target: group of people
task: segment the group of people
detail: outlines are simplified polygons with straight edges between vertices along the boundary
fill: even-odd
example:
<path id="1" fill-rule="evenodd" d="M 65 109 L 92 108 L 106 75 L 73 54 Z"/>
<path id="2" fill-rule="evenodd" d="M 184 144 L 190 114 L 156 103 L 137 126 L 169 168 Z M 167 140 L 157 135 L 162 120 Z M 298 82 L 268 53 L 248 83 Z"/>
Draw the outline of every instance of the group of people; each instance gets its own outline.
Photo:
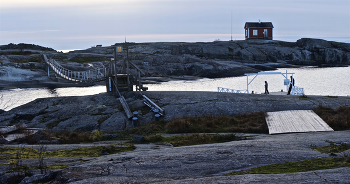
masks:
<path id="1" fill-rule="evenodd" d="M 290 95 L 292 89 L 295 84 L 295 81 L 293 77 L 291 75 L 290 78 L 291 78 L 289 87 L 287 95 Z M 266 80 L 265 82 L 265 94 L 269 94 L 268 88 L 268 84 Z"/>

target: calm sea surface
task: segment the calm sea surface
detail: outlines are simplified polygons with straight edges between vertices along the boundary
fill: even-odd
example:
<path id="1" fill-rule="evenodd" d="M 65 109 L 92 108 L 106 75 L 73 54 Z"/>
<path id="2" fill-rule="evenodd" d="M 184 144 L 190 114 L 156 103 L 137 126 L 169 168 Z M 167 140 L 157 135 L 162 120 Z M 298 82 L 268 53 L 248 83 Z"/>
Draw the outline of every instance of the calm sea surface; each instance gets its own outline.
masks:
<path id="1" fill-rule="evenodd" d="M 304 89 L 304 94 L 309 95 L 350 96 L 350 67 L 337 67 L 335 68 L 282 68 L 272 72 L 283 72 L 294 73 L 295 85 Z M 9 110 L 18 106 L 25 104 L 38 98 L 56 97 L 63 96 L 80 96 L 91 95 L 106 92 L 106 86 L 93 86 L 95 87 L 63 88 L 59 88 L 51 90 L 42 88 L 20 89 L 6 90 L 0 91 L 0 109 Z M 245 90 L 247 87 L 247 76 L 243 76 L 241 77 L 234 77 L 215 79 L 203 79 L 195 81 L 175 81 L 158 84 L 150 84 L 146 85 L 150 91 L 217 91 L 217 87 L 221 87 L 239 90 Z M 283 85 L 284 77 L 279 74 L 277 75 L 259 75 L 253 80 L 249 86 L 249 92 L 262 93 L 264 92 L 264 81 L 268 82 L 270 92 L 277 91 L 286 91 L 286 86 Z M 255 77 L 251 75 L 248 79 L 250 81 Z"/>

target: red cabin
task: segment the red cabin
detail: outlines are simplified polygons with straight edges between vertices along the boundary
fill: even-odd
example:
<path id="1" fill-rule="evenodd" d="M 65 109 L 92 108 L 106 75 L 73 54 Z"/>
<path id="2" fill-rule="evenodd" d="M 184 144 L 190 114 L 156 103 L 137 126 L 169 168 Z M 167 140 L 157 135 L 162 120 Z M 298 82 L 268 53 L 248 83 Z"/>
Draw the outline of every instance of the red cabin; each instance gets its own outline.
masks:
<path id="1" fill-rule="evenodd" d="M 245 39 L 267 39 L 272 40 L 273 38 L 273 24 L 270 22 L 262 22 L 258 21 L 260 22 L 246 22 L 244 27 L 245 31 Z"/>

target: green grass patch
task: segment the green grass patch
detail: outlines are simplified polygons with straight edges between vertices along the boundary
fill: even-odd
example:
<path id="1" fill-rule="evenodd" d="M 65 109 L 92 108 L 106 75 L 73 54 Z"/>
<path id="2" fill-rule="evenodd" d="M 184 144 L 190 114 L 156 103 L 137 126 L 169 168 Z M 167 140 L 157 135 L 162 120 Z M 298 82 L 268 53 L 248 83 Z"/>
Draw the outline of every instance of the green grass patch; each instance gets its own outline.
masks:
<path id="1" fill-rule="evenodd" d="M 334 110 L 330 108 L 321 106 L 317 107 L 319 108 L 314 109 L 314 112 L 324 120 L 332 129 L 336 131 L 341 130 L 350 130 L 350 107 L 346 106 L 339 107 L 338 109 Z"/>
<path id="2" fill-rule="evenodd" d="M 69 61 L 74 62 L 81 63 L 81 64 L 85 63 L 100 62 L 105 61 L 105 59 L 101 57 L 88 56 L 86 57 L 75 57 L 69 60 Z"/>
<path id="3" fill-rule="evenodd" d="M 203 144 L 222 143 L 222 142 L 237 141 L 242 139 L 242 137 L 238 136 L 235 134 L 226 134 L 222 135 L 216 134 L 196 134 L 182 135 L 178 135 L 166 137 L 160 136 L 162 135 L 156 134 L 158 135 L 153 135 L 145 137 L 146 140 L 145 143 L 164 142 L 170 143 L 175 147 L 186 146 Z"/>
<path id="4" fill-rule="evenodd" d="M 126 146 L 121 146 L 111 145 L 108 149 L 104 150 L 102 146 L 91 147 L 63 150 L 49 151 L 45 151 L 44 154 L 44 158 L 68 157 L 98 157 L 103 155 L 103 152 L 106 152 L 110 154 L 114 154 L 122 152 L 131 151 L 132 151 L 137 148 L 133 145 L 130 144 Z M 35 149 L 26 147 L 24 148 L 0 148 L 0 153 L 1 151 L 2 155 L 0 155 L 0 159 L 10 161 L 10 164 L 13 164 L 18 159 L 37 159 L 39 154 L 39 151 Z"/>
<path id="5" fill-rule="evenodd" d="M 340 143 L 338 143 L 330 141 L 325 141 L 331 144 L 330 145 L 323 147 L 318 147 L 312 146 L 312 149 L 316 151 L 318 151 L 322 153 L 339 153 L 347 150 L 350 149 L 350 144 Z"/>
<path id="6" fill-rule="evenodd" d="M 269 165 L 253 168 L 248 170 L 231 172 L 227 174 L 224 174 L 227 176 L 232 175 L 253 174 L 282 174 L 289 173 L 304 172 L 316 170 L 332 169 L 337 168 L 350 167 L 350 156 L 345 155 L 347 156 L 342 157 L 330 158 L 320 158 L 301 161 L 293 162 L 289 162 Z"/>
<path id="7" fill-rule="evenodd" d="M 98 146 L 96 147 L 79 148 L 75 149 L 65 150 L 49 151 L 45 152 L 45 156 L 48 158 L 63 157 L 97 157 L 102 156 L 103 152 L 104 152 L 103 147 L 104 146 Z M 137 148 L 136 147 L 132 145 L 128 145 L 130 146 L 122 147 L 114 146 L 110 146 L 110 149 L 104 150 L 110 154 L 114 154 L 122 152 L 131 151 L 132 151 Z"/>
<path id="8" fill-rule="evenodd" d="M 71 165 L 48 165 L 44 168 L 47 169 L 53 170 L 58 169 L 64 169 L 70 166 Z M 36 166 L 31 168 L 29 169 L 40 169 L 40 167 L 38 166 Z"/>

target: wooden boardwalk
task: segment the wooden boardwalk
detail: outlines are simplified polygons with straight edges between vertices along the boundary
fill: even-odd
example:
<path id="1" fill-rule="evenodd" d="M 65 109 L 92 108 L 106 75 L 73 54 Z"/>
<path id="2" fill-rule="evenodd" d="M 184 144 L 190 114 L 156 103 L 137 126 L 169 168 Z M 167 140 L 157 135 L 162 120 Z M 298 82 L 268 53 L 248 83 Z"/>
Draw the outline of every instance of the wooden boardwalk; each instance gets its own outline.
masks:
<path id="1" fill-rule="evenodd" d="M 287 133 L 296 132 L 304 132 L 327 131 L 333 131 L 333 129 L 326 123 L 315 113 L 311 110 L 293 110 L 289 111 L 269 112 L 268 111 L 265 118 L 269 129 L 269 134 Z"/>

